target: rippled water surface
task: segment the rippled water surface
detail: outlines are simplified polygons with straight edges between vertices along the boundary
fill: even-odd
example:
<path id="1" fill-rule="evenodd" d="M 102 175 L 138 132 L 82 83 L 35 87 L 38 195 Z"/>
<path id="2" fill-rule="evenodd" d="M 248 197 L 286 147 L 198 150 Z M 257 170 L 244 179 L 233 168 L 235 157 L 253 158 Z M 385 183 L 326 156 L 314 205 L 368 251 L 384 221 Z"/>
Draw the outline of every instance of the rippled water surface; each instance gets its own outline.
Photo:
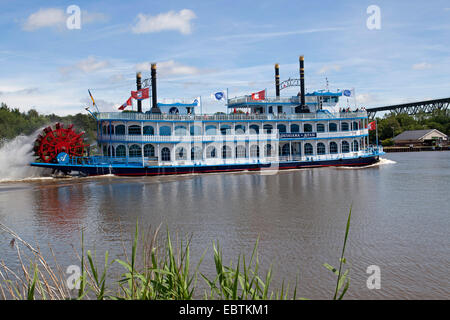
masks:
<path id="1" fill-rule="evenodd" d="M 450 211 L 449 207 L 450 171 L 450 152 L 385 154 L 382 164 L 363 169 L 329 168 L 283 171 L 273 175 L 263 175 L 256 173 L 233 173 L 140 178 L 106 177 L 74 179 L 51 179 L 0 183 L 0 221 L 14 230 L 30 243 L 38 243 L 45 251 L 49 244 L 53 247 L 62 266 L 77 263 L 72 247 L 79 244 L 81 230 L 84 229 L 88 246 L 97 248 L 99 253 L 107 249 L 115 256 L 122 252 L 121 239 L 130 240 L 137 218 L 141 224 L 156 226 L 162 224 L 178 235 L 192 235 L 192 261 L 197 261 L 204 250 L 208 249 L 201 269 L 209 274 L 212 261 L 212 240 L 219 240 L 227 260 L 243 253 L 249 255 L 258 236 L 260 240 L 259 251 L 261 263 L 266 266 L 273 264 L 276 287 L 284 279 L 293 283 L 298 275 L 299 295 L 308 298 L 329 299 L 332 295 L 336 279 L 321 265 L 326 262 L 337 266 L 342 245 L 349 208 L 353 207 L 350 233 L 346 255 L 351 267 L 351 283 L 347 298 L 383 299 L 427 299 L 450 298 L 450 288 L 448 272 L 450 264 Z M 12 237 L 0 232 L 0 259 L 11 265 L 16 264 L 16 252 L 8 245 Z M 378 265 L 381 269 L 381 290 L 369 290 L 366 286 L 368 265 Z"/>

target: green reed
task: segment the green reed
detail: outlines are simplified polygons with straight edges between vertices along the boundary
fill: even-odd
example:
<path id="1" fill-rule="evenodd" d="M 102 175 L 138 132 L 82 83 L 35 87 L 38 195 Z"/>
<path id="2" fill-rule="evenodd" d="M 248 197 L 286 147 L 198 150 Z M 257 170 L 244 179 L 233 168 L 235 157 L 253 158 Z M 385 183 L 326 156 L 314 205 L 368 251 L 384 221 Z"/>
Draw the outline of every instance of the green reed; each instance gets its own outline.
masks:
<path id="1" fill-rule="evenodd" d="M 219 242 L 212 243 L 215 272 L 214 277 L 209 277 L 198 270 L 205 256 L 206 250 L 192 270 L 191 267 L 190 254 L 191 238 L 178 241 L 175 249 L 168 229 L 162 245 L 159 245 L 159 227 L 152 233 L 140 233 L 137 222 L 131 245 L 131 256 L 124 250 L 125 259 L 109 260 L 109 254 L 106 250 L 101 268 L 97 263 L 96 252 L 89 250 L 85 253 L 83 232 L 81 239 L 81 253 L 79 257 L 81 274 L 78 280 L 79 288 L 74 296 L 74 291 L 68 288 L 61 266 L 54 260 L 55 268 L 49 265 L 40 252 L 20 238 L 20 243 L 25 245 L 32 252 L 31 256 L 23 256 L 32 263 L 26 268 L 22 259 L 23 253 L 16 243 L 16 248 L 23 275 L 19 276 L 6 266 L 2 261 L 0 265 L 0 296 L 6 299 L 45 299 L 58 300 L 64 299 L 133 300 L 188 300 L 203 296 L 204 299 L 221 299 L 232 300 L 303 299 L 297 297 L 297 278 L 293 287 L 283 280 L 280 288 L 274 290 L 270 289 L 273 273 L 272 265 L 262 274 L 258 254 L 259 238 L 255 243 L 250 259 L 240 254 L 235 262 L 225 263 Z M 344 255 L 349 232 L 351 215 L 350 208 L 338 270 L 325 262 L 325 267 L 337 276 L 333 299 L 342 299 L 349 288 L 349 270 L 342 271 L 346 261 Z M 110 280 L 114 277 L 108 273 L 111 265 L 119 265 L 123 270 L 118 280 Z M 206 288 L 201 295 L 198 288 L 198 278 L 203 279 Z M 5 226 L 0 225 L 2 229 L 14 233 Z"/>

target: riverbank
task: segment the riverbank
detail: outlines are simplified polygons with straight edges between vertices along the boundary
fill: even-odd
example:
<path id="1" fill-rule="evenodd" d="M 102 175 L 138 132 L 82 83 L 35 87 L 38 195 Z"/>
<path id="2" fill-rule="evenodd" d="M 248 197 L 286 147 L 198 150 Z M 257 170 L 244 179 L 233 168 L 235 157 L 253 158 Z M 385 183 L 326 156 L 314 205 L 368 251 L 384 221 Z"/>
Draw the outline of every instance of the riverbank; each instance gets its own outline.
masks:
<path id="1" fill-rule="evenodd" d="M 450 146 L 437 147 L 435 146 L 417 146 L 413 147 L 383 147 L 383 151 L 387 153 L 398 152 L 414 152 L 433 151 L 448 151 L 450 150 Z"/>

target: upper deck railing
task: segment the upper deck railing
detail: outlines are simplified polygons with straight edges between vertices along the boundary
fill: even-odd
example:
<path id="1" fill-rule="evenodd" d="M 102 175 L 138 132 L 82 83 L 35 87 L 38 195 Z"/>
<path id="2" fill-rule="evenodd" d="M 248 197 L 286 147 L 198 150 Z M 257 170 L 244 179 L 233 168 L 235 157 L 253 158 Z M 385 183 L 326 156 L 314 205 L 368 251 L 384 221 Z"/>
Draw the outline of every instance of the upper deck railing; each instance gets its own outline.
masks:
<path id="1" fill-rule="evenodd" d="M 97 120 L 124 120 L 133 121 L 152 120 L 159 121 L 163 120 L 168 121 L 228 121 L 267 120 L 290 120 L 313 119 L 322 119 L 326 120 L 330 119 L 349 118 L 367 118 L 367 111 L 351 112 L 338 112 L 334 113 L 328 112 L 291 114 L 245 114 L 241 113 L 223 114 L 186 115 L 166 114 L 129 113 L 127 112 L 104 112 L 96 114 Z"/>
<path id="2" fill-rule="evenodd" d="M 265 104 L 275 103 L 273 104 L 280 103 L 284 104 L 288 103 L 293 104 L 297 104 L 297 105 L 301 103 L 301 98 L 297 96 L 287 97 L 268 97 L 266 96 L 264 100 L 254 100 L 249 96 L 239 96 L 241 97 L 237 97 L 228 99 L 228 105 L 229 107 L 234 105 L 243 104 L 252 104 L 267 103 Z M 317 101 L 315 100 L 313 101 L 305 101 L 308 102 L 312 102 Z"/>

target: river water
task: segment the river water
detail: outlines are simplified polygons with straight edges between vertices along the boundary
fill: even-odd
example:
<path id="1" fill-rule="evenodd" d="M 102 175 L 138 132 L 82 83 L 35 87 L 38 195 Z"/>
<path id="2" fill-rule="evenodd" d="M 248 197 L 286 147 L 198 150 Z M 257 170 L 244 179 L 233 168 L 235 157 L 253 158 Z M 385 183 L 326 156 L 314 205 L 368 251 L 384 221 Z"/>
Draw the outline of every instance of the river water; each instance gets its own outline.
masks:
<path id="1" fill-rule="evenodd" d="M 85 232 L 86 246 L 97 249 L 99 255 L 107 248 L 113 258 L 122 252 L 121 241 L 131 239 L 136 220 L 142 225 L 161 226 L 169 229 L 173 235 L 192 235 L 191 258 L 193 265 L 207 248 L 205 259 L 200 268 L 205 273 L 212 273 L 212 241 L 219 240 L 226 261 L 237 258 L 239 253 L 249 256 L 259 236 L 259 257 L 263 269 L 272 264 L 274 272 L 273 289 L 279 286 L 283 278 L 292 284 L 298 276 L 298 296 L 315 299 L 327 299 L 332 298 L 335 280 L 331 272 L 323 267 L 323 262 L 338 266 L 349 210 L 352 205 L 352 217 L 346 256 L 350 269 L 350 286 L 346 299 L 450 299 L 449 271 L 450 263 L 450 211 L 449 207 L 450 169 L 450 152 L 388 153 L 380 164 L 365 168 L 324 168 L 283 171 L 268 176 L 250 172 L 134 178 L 106 176 L 93 178 L 59 179 L 50 178 L 0 183 L 0 222 L 8 226 L 32 244 L 38 244 L 45 251 L 49 244 L 55 250 L 60 265 L 78 264 L 71 245 L 79 246 L 81 230 Z M 0 258 L 13 267 L 17 262 L 16 251 L 9 246 L 11 236 L 0 232 Z M 369 275 L 365 272 L 370 265 L 379 266 L 381 273 L 381 289 L 368 289 L 366 282 Z"/>

